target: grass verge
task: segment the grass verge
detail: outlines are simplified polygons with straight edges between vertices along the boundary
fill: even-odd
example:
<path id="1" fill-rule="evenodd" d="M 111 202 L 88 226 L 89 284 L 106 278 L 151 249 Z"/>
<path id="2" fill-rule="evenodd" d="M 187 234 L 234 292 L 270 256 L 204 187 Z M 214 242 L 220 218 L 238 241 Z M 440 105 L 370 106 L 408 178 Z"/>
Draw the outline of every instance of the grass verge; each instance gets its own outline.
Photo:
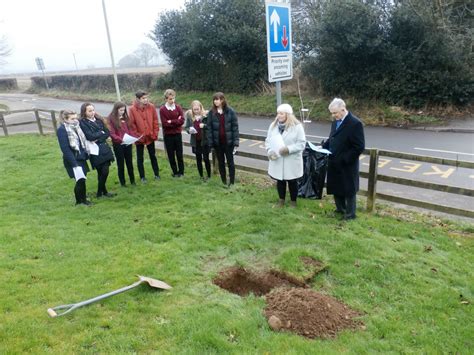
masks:
<path id="1" fill-rule="evenodd" d="M 264 178 L 239 173 L 236 189 L 223 189 L 216 176 L 206 184 L 199 180 L 194 164 L 187 161 L 185 178 L 173 181 L 162 151 L 158 155 L 163 180 L 131 188 L 119 188 L 114 164 L 111 169 L 108 187 L 119 194 L 114 199 L 96 200 L 91 208 L 74 206 L 72 192 L 73 184 L 64 171 L 55 136 L 18 135 L 0 139 L 0 282 L 0 353 L 70 353 L 83 352 L 106 353 L 139 352 L 177 353 L 366 353 L 370 352 L 469 353 L 473 346 L 473 226 L 442 221 L 413 213 L 393 215 L 385 209 L 371 216 L 361 211 L 357 220 L 345 224 L 332 216 L 332 199 L 298 201 L 298 208 L 272 209 L 277 198 L 275 188 Z M 263 315 L 264 299 L 259 297 L 240 298 L 215 286 L 211 281 L 221 268 L 237 264 L 253 268 L 274 267 L 301 277 L 307 273 L 300 261 L 299 256 L 314 256 L 329 265 L 328 272 L 319 274 L 311 286 L 315 289 L 335 297 L 364 314 L 365 331 L 345 331 L 333 340 L 310 340 L 292 334 L 272 332 Z M 54 319 L 47 317 L 46 308 L 76 302 L 131 284 L 137 274 L 158 278 L 175 287 L 162 293 L 144 286 L 77 310 L 66 316 Z M 98 185 L 93 171 L 88 178 L 88 192 L 93 193 Z"/>
<path id="2" fill-rule="evenodd" d="M 346 102 L 349 108 L 368 125 L 385 126 L 408 126 L 426 124 L 441 124 L 444 119 L 425 114 L 418 114 L 408 111 L 396 106 L 390 106 L 376 101 L 364 102 L 348 98 Z M 275 116 L 275 94 L 259 94 L 246 95 L 230 93 L 226 93 L 226 97 L 231 106 L 241 115 Z M 81 93 L 54 90 L 46 91 L 32 91 L 32 92 L 51 97 L 87 101 L 115 102 L 116 98 L 116 93 L 93 92 Z M 319 121 L 331 121 L 327 107 L 331 99 L 305 95 L 302 97 L 305 108 L 309 109 L 309 115 L 312 120 Z M 188 108 L 193 100 L 200 100 L 206 108 L 211 106 L 213 92 L 183 92 L 177 91 L 177 100 L 183 107 Z M 290 104 L 297 112 L 301 107 L 301 103 L 298 95 L 283 92 L 282 101 Z M 158 105 L 163 103 L 162 92 L 151 92 L 150 97 L 152 102 Z M 134 92 L 122 92 L 122 100 L 129 104 L 134 100 Z"/>

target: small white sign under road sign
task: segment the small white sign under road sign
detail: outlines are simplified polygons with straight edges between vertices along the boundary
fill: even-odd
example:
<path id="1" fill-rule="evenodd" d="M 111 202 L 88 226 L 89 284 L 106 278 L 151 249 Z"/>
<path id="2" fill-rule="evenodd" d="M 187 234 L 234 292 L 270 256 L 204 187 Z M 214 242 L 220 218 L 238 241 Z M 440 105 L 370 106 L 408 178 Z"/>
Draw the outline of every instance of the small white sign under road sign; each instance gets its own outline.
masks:
<path id="1" fill-rule="evenodd" d="M 291 8 L 289 3 L 276 3 L 266 2 L 266 18 L 267 40 L 267 50 L 268 64 L 269 82 L 274 82 L 288 80 L 293 77 L 291 38 Z"/>

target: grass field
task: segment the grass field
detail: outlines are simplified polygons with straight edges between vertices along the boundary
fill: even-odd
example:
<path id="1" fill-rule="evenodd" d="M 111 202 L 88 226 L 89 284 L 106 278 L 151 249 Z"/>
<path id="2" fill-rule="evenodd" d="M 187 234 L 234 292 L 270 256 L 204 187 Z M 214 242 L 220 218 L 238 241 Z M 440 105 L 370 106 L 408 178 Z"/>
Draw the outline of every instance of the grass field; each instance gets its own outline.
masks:
<path id="1" fill-rule="evenodd" d="M 346 223 L 333 218 L 334 205 L 329 197 L 321 201 L 299 200 L 297 208 L 273 209 L 277 193 L 266 178 L 240 173 L 235 189 L 224 189 L 215 176 L 207 183 L 200 182 L 194 164 L 187 162 L 184 179 L 173 180 L 162 151 L 158 155 L 163 180 L 130 188 L 119 188 L 114 164 L 107 186 L 119 196 L 105 200 L 93 199 L 93 207 L 75 207 L 72 192 L 73 184 L 64 171 L 58 145 L 55 136 L 17 135 L 0 139 L 0 282 L 0 353 L 112 353 L 141 352 L 202 354 L 207 353 L 261 354 L 358 353 L 470 353 L 474 347 L 474 335 L 473 226 L 381 207 L 373 216 L 359 210 L 359 219 Z M 273 267 L 300 277 L 308 272 L 300 262 L 300 256 L 310 256 L 323 261 L 330 268 L 314 280 L 311 288 L 337 298 L 362 314 L 365 330 L 343 332 L 332 340 L 310 340 L 293 334 L 272 332 L 263 314 L 264 298 L 251 296 L 243 298 L 220 289 L 211 280 L 225 267 L 236 265 L 257 269 Z M 80 301 L 134 283 L 136 273 L 158 278 L 174 286 L 170 291 L 157 291 L 143 286 L 54 319 L 47 316 L 46 308 Z M 96 173 L 91 171 L 87 182 L 89 194 L 96 190 Z"/>

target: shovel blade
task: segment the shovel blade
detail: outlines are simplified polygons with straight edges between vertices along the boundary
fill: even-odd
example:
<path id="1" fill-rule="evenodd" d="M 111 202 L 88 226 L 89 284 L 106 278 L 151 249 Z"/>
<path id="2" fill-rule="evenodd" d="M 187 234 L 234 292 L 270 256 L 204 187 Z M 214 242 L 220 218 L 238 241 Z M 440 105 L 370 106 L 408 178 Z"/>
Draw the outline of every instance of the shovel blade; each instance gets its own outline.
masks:
<path id="1" fill-rule="evenodd" d="M 138 275 L 140 281 L 146 282 L 152 287 L 156 288 L 165 289 L 167 290 L 172 288 L 171 286 L 164 282 L 159 280 L 144 276 Z"/>

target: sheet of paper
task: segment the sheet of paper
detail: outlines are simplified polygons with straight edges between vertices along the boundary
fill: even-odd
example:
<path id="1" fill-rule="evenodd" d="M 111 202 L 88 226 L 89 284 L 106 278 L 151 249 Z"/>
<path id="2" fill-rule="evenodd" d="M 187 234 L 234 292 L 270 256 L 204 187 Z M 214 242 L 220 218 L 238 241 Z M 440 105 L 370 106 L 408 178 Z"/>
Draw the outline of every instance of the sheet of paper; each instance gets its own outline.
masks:
<path id="1" fill-rule="evenodd" d="M 285 147 L 285 144 L 283 140 L 282 135 L 278 133 L 271 136 L 269 140 L 269 144 L 270 150 L 274 152 L 279 158 L 280 156 L 280 154 L 279 153 L 281 148 Z"/>
<path id="2" fill-rule="evenodd" d="M 78 181 L 80 179 L 86 179 L 86 177 L 85 175 L 82 167 L 78 166 L 79 167 L 74 167 L 73 169 L 75 180 Z"/>
<path id="3" fill-rule="evenodd" d="M 310 148 L 314 151 L 326 154 L 332 154 L 329 150 L 322 148 L 321 144 L 316 146 L 310 142 L 307 142 Z"/>
<path id="4" fill-rule="evenodd" d="M 134 143 L 139 140 L 142 136 L 138 137 L 138 138 L 131 136 L 126 133 L 125 133 L 122 140 L 122 145 L 129 145 Z"/>
<path id="5" fill-rule="evenodd" d="M 88 149 L 91 155 L 98 155 L 99 153 L 99 146 L 94 142 L 90 141 L 86 141 L 86 143 L 88 147 Z"/>

